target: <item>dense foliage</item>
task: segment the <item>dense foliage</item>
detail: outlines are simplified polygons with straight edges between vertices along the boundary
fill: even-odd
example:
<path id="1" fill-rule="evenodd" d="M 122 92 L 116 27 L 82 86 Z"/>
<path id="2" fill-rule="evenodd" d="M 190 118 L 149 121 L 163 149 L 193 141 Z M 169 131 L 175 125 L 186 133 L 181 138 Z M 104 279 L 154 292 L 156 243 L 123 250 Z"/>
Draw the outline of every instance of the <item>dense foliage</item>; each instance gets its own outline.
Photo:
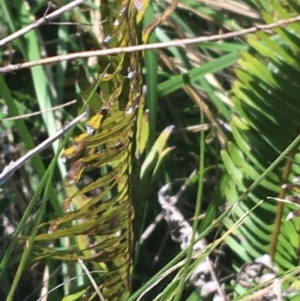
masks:
<path id="1" fill-rule="evenodd" d="M 284 199 L 288 191 L 298 192 L 299 160 L 299 83 L 300 23 L 282 24 L 264 32 L 257 26 L 255 33 L 224 39 L 226 33 L 292 18 L 300 14 L 300 4 L 294 0 L 194 1 L 107 1 L 89 0 L 0 47 L 1 67 L 77 52 L 78 58 L 71 60 L 59 60 L 55 63 L 16 70 L 0 75 L 1 125 L 1 168 L 20 157 L 63 127 L 65 123 L 87 111 L 88 116 L 46 150 L 34 157 L 2 186 L 0 205 L 1 225 L 0 300 L 44 300 L 48 294 L 48 300 L 196 300 L 298 300 L 299 250 L 299 213 L 291 203 L 300 204 L 298 197 Z M 70 3 L 70 1 L 5 1 L 0 2 L 0 44 L 3 38 Z M 84 58 L 78 57 L 85 51 L 122 47 L 218 34 L 215 42 L 196 43 L 178 47 Z M 6 119 L 24 114 L 22 119 Z M 64 107 L 72 98 L 77 101 Z M 39 111 L 38 115 L 24 115 Z"/>

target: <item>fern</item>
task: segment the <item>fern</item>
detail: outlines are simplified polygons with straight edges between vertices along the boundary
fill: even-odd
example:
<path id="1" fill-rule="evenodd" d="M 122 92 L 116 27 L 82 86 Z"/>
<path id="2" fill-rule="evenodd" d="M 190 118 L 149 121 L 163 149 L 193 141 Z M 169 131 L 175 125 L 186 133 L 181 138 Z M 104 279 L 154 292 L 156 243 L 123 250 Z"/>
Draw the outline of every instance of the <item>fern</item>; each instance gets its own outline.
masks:
<path id="1" fill-rule="evenodd" d="M 98 82 L 94 88 L 90 87 L 83 68 L 79 68 L 78 81 L 82 94 L 90 113 L 90 117 L 86 124 L 87 131 L 78 136 L 73 138 L 72 145 L 64 151 L 61 157 L 69 163 L 68 173 L 65 180 L 65 188 L 67 196 L 62 207 L 67 211 L 63 216 L 48 222 L 49 232 L 35 237 L 41 252 L 37 252 L 37 258 L 50 258 L 62 260 L 69 262 L 81 260 L 87 265 L 90 271 L 96 272 L 93 276 L 98 284 L 101 293 L 106 300 L 125 300 L 129 295 L 131 287 L 131 276 L 133 252 L 133 227 L 132 222 L 134 214 L 133 201 L 133 186 L 137 184 L 137 178 L 133 171 L 135 154 L 139 155 L 142 151 L 142 147 L 135 145 L 142 140 L 137 128 L 141 130 L 144 101 L 142 77 L 142 53 L 138 52 L 127 54 L 119 54 L 107 57 L 101 57 L 98 61 Z M 143 4 L 138 1 L 113 2 L 107 1 L 101 1 L 100 14 L 106 18 L 102 25 L 104 37 L 103 44 L 99 43 L 93 32 L 89 32 L 89 43 L 93 48 L 106 47 L 122 47 L 136 45 L 142 42 L 146 43 L 153 29 L 169 15 L 176 5 L 170 8 L 142 32 L 143 15 L 147 5 L 147 1 Z M 84 295 L 90 300 L 96 298 L 97 292 L 88 282 L 82 287 L 77 288 L 68 297 L 77 299 Z M 44 242 L 54 239 L 70 239 L 71 249 L 53 252 L 50 248 L 44 246 Z M 91 94 L 91 90 L 95 91 L 99 85 L 100 93 Z"/>
<path id="2" fill-rule="evenodd" d="M 228 200 L 232 205 L 237 199 L 239 194 L 246 191 L 247 187 L 257 179 L 279 155 L 294 139 L 299 133 L 299 99 L 300 87 L 298 79 L 300 75 L 298 60 L 300 49 L 300 24 L 295 24 L 282 28 L 277 28 L 274 34 L 260 32 L 248 38 L 248 42 L 252 47 L 251 52 L 241 53 L 238 63 L 240 68 L 236 70 L 237 80 L 234 84 L 233 97 L 235 112 L 231 122 L 231 128 L 234 139 L 222 153 L 223 160 L 231 179 L 225 193 Z M 227 238 L 227 244 L 236 252 L 243 262 L 249 262 L 265 253 L 269 253 L 283 272 L 293 268 L 297 261 L 298 236 L 297 232 L 298 224 L 293 221 L 286 222 L 285 217 L 291 208 L 267 199 L 268 196 L 283 198 L 286 192 L 281 188 L 282 184 L 292 180 L 300 171 L 298 164 L 290 164 L 299 161 L 299 153 L 295 148 L 286 160 L 279 165 L 262 180 L 257 188 L 248 194 L 234 211 L 235 218 L 239 218 L 262 199 L 265 200 L 259 208 L 250 214 L 248 219 L 240 226 L 234 237 Z M 299 14 L 300 6 L 292 1 L 279 2 L 275 1 L 270 1 L 269 5 L 261 6 L 262 13 L 266 22 L 272 22 Z M 227 227 L 232 227 L 232 221 L 228 218 L 225 222 Z M 243 292 L 237 288 L 238 293 Z"/>

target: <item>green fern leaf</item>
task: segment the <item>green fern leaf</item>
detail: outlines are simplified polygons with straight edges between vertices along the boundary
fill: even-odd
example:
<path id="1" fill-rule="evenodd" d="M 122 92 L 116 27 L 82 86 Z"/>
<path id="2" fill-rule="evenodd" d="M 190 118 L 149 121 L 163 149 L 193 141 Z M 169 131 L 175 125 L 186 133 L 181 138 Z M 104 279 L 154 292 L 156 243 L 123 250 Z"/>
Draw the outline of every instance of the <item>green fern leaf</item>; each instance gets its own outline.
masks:
<path id="1" fill-rule="evenodd" d="M 300 88 L 299 82 L 300 70 L 298 60 L 300 49 L 300 24 L 275 29 L 275 34 L 261 32 L 248 37 L 248 42 L 252 47 L 249 53 L 242 53 L 238 62 L 240 68 L 236 72 L 237 80 L 234 84 L 233 97 L 235 115 L 232 119 L 231 124 L 234 142 L 229 144 L 227 149 L 222 152 L 223 161 L 227 170 L 231 177 L 231 181 L 225 191 L 228 200 L 232 205 L 238 198 L 270 165 L 295 138 L 299 134 L 300 104 L 299 98 Z M 299 155 L 295 149 L 293 156 L 278 166 L 261 181 L 256 189 L 248 193 L 235 209 L 233 214 L 237 219 L 256 205 L 262 198 L 264 201 L 237 230 L 236 235 L 228 238 L 226 243 L 238 254 L 242 262 L 249 262 L 266 253 L 270 253 L 282 271 L 286 271 L 294 267 L 298 260 L 297 255 L 298 242 L 297 225 L 294 221 L 285 221 L 285 217 L 292 210 L 290 206 L 271 201 L 267 197 L 283 197 L 286 192 L 281 187 L 282 183 L 291 181 L 294 176 L 299 174 L 300 170 L 297 164 L 290 164 L 291 158 L 298 163 Z M 266 21 L 271 22 L 299 14 L 300 6 L 288 1 L 280 2 L 272 1 L 271 7 L 261 7 Z M 227 227 L 232 227 L 232 222 L 229 218 L 225 222 Z"/>

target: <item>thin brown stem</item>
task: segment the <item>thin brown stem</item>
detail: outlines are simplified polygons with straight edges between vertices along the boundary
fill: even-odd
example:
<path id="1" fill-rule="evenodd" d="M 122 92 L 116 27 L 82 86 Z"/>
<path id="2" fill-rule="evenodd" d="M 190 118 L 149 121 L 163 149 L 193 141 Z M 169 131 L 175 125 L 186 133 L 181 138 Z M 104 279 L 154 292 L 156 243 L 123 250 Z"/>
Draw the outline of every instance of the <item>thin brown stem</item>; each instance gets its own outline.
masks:
<path id="1" fill-rule="evenodd" d="M 19 37 L 23 36 L 24 35 L 30 31 L 44 24 L 45 24 L 61 15 L 88 0 L 75 0 L 56 10 L 48 15 L 46 15 L 36 21 L 21 29 L 8 36 L 1 40 L 0 41 L 0 47 L 14 40 Z"/>
<path id="2" fill-rule="evenodd" d="M 300 21 L 300 14 L 296 17 L 290 18 L 285 20 L 281 20 L 270 24 L 256 25 L 250 28 L 228 33 L 194 38 L 190 38 L 159 43 L 154 43 L 150 44 L 116 48 L 89 51 L 73 53 L 65 55 L 53 56 L 54 57 L 45 58 L 35 61 L 27 62 L 19 64 L 10 64 L 4 67 L 0 67 L 0 73 L 5 73 L 35 66 L 40 65 L 52 64 L 63 61 L 72 60 L 80 58 L 88 58 L 92 56 L 104 56 L 117 54 L 122 53 L 129 53 L 139 51 L 154 49 L 159 49 L 171 47 L 183 47 L 190 44 L 202 43 L 216 41 L 223 39 L 229 39 L 238 37 L 243 36 L 247 34 L 252 34 L 259 31 L 269 31 L 279 27 L 283 27 Z M 2 42 L 0 41 L 0 47 Z"/>

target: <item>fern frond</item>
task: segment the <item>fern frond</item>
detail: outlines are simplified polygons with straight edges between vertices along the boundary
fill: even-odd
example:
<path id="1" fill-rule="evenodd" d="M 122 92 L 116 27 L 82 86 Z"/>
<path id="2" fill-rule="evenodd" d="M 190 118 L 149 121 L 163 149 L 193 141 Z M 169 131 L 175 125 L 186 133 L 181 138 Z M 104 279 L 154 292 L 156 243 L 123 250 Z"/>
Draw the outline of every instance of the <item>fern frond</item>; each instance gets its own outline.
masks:
<path id="1" fill-rule="evenodd" d="M 131 273 L 133 253 L 133 230 L 132 222 L 134 214 L 133 201 L 133 186 L 137 184 L 133 169 L 133 161 L 135 157 L 141 155 L 142 149 L 137 143 L 145 144 L 145 139 L 141 137 L 143 131 L 141 127 L 143 120 L 144 94 L 142 75 L 143 56 L 141 52 L 127 54 L 123 53 L 106 57 L 100 57 L 98 61 L 98 76 L 100 93 L 89 96 L 92 89 L 85 75 L 84 68 L 79 68 L 78 81 L 84 99 L 89 108 L 90 116 L 86 123 L 87 131 L 73 139 L 73 145 L 64 151 L 62 156 L 70 165 L 65 181 L 65 188 L 67 196 L 62 206 L 67 212 L 62 216 L 47 223 L 50 231 L 46 234 L 40 234 L 36 238 L 39 250 L 36 257 L 40 259 L 49 257 L 70 262 L 76 262 L 79 258 L 92 270 L 98 272 L 95 277 L 101 292 L 106 300 L 125 300 L 129 296 L 131 283 Z M 142 42 L 146 42 L 151 31 L 165 19 L 176 6 L 176 2 L 146 30 L 142 32 L 143 15 L 146 9 L 147 1 L 143 4 L 136 1 L 113 1 L 103 0 L 100 6 L 100 11 L 102 18 L 106 18 L 102 25 L 103 37 L 103 44 L 99 43 L 93 32 L 88 32 L 89 38 L 88 42 L 93 48 L 134 46 Z M 45 240 L 70 239 L 71 248 L 66 250 L 54 251 L 44 245 Z M 91 300 L 97 296 L 91 285 L 87 284 L 84 289 L 80 288 L 80 296 L 84 294 Z"/>
<path id="2" fill-rule="evenodd" d="M 231 177 L 231 181 L 225 192 L 229 202 L 234 203 L 240 194 L 246 191 L 247 187 L 256 180 L 295 138 L 299 134 L 300 102 L 299 98 L 300 88 L 299 82 L 300 70 L 298 59 L 300 51 L 300 24 L 295 24 L 282 28 L 277 28 L 274 34 L 261 32 L 248 37 L 248 42 L 252 47 L 248 53 L 242 53 L 238 62 L 240 68 L 236 70 L 237 80 L 234 84 L 233 97 L 235 112 L 231 122 L 231 127 L 234 139 L 234 143 L 229 143 L 227 150 L 222 152 L 222 157 L 227 170 Z M 249 262 L 269 252 L 283 272 L 292 268 L 297 261 L 297 247 L 298 243 L 297 224 L 293 221 L 285 222 L 285 217 L 292 209 L 283 207 L 283 205 L 267 199 L 268 196 L 284 198 L 285 191 L 280 187 L 283 183 L 291 181 L 300 171 L 298 164 L 291 164 L 291 161 L 299 162 L 299 151 L 295 148 L 286 160 L 266 176 L 255 190 L 249 193 L 236 209 L 234 213 L 237 219 L 261 200 L 265 200 L 261 206 L 239 227 L 236 237 L 229 237 L 226 241 L 244 262 Z M 272 5 L 268 8 L 261 8 L 266 21 L 269 22 L 299 14 L 300 6 L 290 1 L 284 1 L 285 5 L 272 0 Z M 231 227 L 232 222 L 229 218 L 226 222 L 226 227 Z"/>
<path id="3" fill-rule="evenodd" d="M 50 240 L 69 237 L 72 246 L 70 250 L 52 253 L 49 249 L 42 248 L 44 256 L 69 261 L 75 261 L 79 258 L 85 262 L 91 270 L 99 271 L 98 276 L 94 276 L 99 284 L 100 290 L 106 300 L 125 300 L 129 295 L 131 281 L 130 277 L 132 257 L 132 245 L 133 241 L 132 224 L 133 213 L 131 188 L 132 184 L 132 159 L 134 152 L 132 148 L 137 111 L 142 99 L 142 58 L 140 53 L 132 53 L 113 56 L 99 59 L 98 70 L 100 81 L 100 95 L 93 97 L 89 103 L 91 118 L 86 122 L 87 132 L 73 139 L 73 146 L 65 150 L 63 157 L 71 164 L 65 182 L 67 197 L 64 203 L 64 209 L 70 204 L 73 211 L 68 212 L 63 216 L 51 222 L 50 233 L 37 236 L 36 241 Z M 141 33 L 136 22 L 138 11 L 131 0 L 124 3 L 116 2 L 102 1 L 100 7 L 101 15 L 107 19 L 103 24 L 104 40 L 104 47 L 127 46 L 136 45 L 141 38 Z M 87 85 L 87 81 L 81 77 L 79 83 L 83 91 L 91 90 Z M 87 286 L 83 293 L 87 294 L 91 300 L 95 295 L 91 286 Z"/>

